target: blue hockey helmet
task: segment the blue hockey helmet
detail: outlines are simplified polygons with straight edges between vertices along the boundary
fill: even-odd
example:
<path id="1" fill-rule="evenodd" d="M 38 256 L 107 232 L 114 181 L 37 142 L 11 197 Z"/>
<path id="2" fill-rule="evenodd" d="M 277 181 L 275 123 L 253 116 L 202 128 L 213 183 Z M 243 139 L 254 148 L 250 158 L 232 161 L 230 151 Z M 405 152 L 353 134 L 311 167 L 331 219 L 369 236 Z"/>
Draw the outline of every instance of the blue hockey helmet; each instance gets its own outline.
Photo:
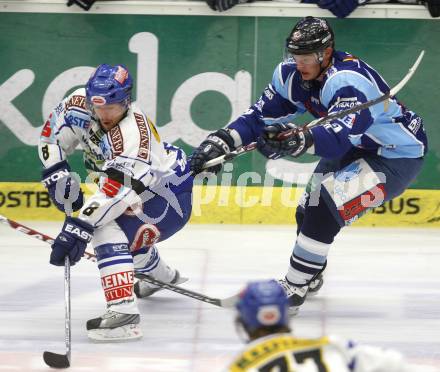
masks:
<path id="1" fill-rule="evenodd" d="M 247 332 L 253 332 L 259 328 L 266 327 L 288 327 L 288 300 L 284 290 L 278 282 L 274 280 L 265 280 L 267 281 L 250 282 L 242 292 L 236 306 L 238 313 L 239 322 L 241 322 Z"/>
<path id="2" fill-rule="evenodd" d="M 86 85 L 86 100 L 88 105 L 92 106 L 94 105 L 99 106 L 116 103 L 121 103 L 126 107 L 128 107 L 131 101 L 131 92 L 133 85 L 133 80 L 127 68 L 122 65 L 117 65 L 113 66 L 106 64 L 102 64 L 98 66 L 89 79 Z"/>

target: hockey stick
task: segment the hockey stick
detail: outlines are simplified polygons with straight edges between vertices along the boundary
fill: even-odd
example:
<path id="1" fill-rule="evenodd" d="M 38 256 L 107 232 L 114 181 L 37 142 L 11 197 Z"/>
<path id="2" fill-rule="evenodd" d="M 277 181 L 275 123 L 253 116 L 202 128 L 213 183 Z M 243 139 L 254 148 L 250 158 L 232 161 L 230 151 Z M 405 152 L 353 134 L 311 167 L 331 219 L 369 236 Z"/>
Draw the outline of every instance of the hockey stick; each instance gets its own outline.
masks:
<path id="1" fill-rule="evenodd" d="M 64 294 L 65 316 L 65 340 L 66 354 L 60 354 L 47 351 L 44 351 L 43 356 L 44 361 L 49 367 L 54 368 L 69 368 L 71 363 L 71 307 L 70 284 L 70 261 L 69 256 L 66 256 L 64 262 Z M 70 202 L 66 201 L 65 206 L 65 211 L 67 216 L 70 216 L 72 213 L 72 208 Z"/>
<path id="2" fill-rule="evenodd" d="M 204 164 L 203 169 L 207 169 L 213 166 L 220 164 L 222 164 L 227 161 L 231 160 L 238 156 L 251 151 L 255 150 L 257 146 L 257 142 L 253 142 L 247 145 L 243 146 L 242 146 L 235 150 L 228 153 L 229 154 L 222 155 L 218 157 L 208 161 Z"/>
<path id="3" fill-rule="evenodd" d="M 417 59 L 404 78 L 387 93 L 374 99 L 346 110 L 336 112 L 312 121 L 304 126 L 307 128 L 311 128 L 331 120 L 344 117 L 348 115 L 365 109 L 387 100 L 397 94 L 406 84 L 411 78 L 417 69 L 426 51 L 422 50 Z M 254 142 L 244 146 L 243 146 L 234 151 L 211 160 L 205 163 L 203 169 L 207 169 L 216 165 L 221 164 L 247 152 L 254 150 L 256 147 L 256 143 Z M 293 129 L 281 133 L 279 138 L 286 138 L 290 136 L 295 129 Z M 387 109 L 387 102 L 385 102 L 385 112 Z"/>
<path id="4" fill-rule="evenodd" d="M 135 277 L 140 277 L 147 282 L 157 286 L 197 300 L 221 307 L 226 308 L 233 307 L 237 299 L 236 295 L 222 299 L 210 297 L 184 288 L 155 279 L 147 275 L 138 273 Z M 4 216 L 0 215 L 0 222 L 6 224 L 16 230 L 42 241 L 52 244 L 54 240 L 50 237 L 15 221 L 10 220 Z M 96 261 L 96 256 L 93 254 L 86 251 L 83 257 L 91 261 Z"/>
<path id="5" fill-rule="evenodd" d="M 71 355 L 71 309 L 70 286 L 70 263 L 69 256 L 65 256 L 64 285 L 64 290 L 65 312 L 65 336 L 66 354 L 60 354 L 47 351 L 44 351 L 43 356 L 45 363 L 49 366 L 53 368 L 66 368 L 70 367 Z"/>
<path id="6" fill-rule="evenodd" d="M 171 284 L 165 283 L 159 280 L 153 278 L 147 275 L 140 273 L 134 275 L 139 279 L 147 281 L 151 284 L 156 285 L 162 288 L 170 290 L 188 297 L 217 306 L 226 308 L 234 306 L 238 298 L 237 295 L 232 296 L 224 299 L 214 298 L 186 289 Z"/>

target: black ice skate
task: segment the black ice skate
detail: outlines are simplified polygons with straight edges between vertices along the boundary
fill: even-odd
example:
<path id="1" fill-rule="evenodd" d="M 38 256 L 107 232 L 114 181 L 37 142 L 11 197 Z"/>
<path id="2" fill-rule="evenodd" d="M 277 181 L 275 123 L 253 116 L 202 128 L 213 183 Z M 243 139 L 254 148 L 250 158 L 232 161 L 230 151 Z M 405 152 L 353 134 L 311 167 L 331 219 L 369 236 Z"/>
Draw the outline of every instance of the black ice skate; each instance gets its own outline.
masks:
<path id="1" fill-rule="evenodd" d="M 88 320 L 86 325 L 88 337 L 94 341 L 101 342 L 120 342 L 133 340 L 141 338 L 143 335 L 139 324 L 140 322 L 140 314 L 127 314 L 115 312 L 115 311 L 108 310 L 105 314 L 100 317 Z"/>
<path id="2" fill-rule="evenodd" d="M 281 279 L 277 281 L 283 288 L 286 293 L 289 303 L 289 315 L 293 316 L 297 315 L 299 307 L 303 304 L 306 298 L 309 288 L 309 284 L 298 286 L 291 284 L 284 279 Z"/>
<path id="3" fill-rule="evenodd" d="M 159 287 L 142 280 L 138 280 L 134 285 L 134 291 L 136 295 L 137 298 L 145 298 L 150 296 L 163 288 Z M 171 281 L 167 282 L 168 283 L 176 285 L 181 284 L 187 281 L 189 279 L 187 278 L 181 277 L 179 271 L 175 269 L 175 273 Z"/>
<path id="4" fill-rule="evenodd" d="M 321 272 L 317 277 L 312 280 L 309 284 L 308 296 L 312 296 L 316 295 L 324 283 L 323 275 Z"/>

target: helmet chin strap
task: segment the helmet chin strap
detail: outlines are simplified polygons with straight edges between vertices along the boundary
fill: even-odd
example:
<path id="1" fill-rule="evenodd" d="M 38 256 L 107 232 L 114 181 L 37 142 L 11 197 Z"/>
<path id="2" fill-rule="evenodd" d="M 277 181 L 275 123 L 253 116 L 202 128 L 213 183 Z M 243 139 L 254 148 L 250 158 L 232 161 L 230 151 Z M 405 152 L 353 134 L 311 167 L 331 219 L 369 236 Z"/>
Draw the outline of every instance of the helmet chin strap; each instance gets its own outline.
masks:
<path id="1" fill-rule="evenodd" d="M 318 57 L 317 59 L 319 63 L 320 67 L 320 71 L 316 79 L 314 80 L 316 80 L 321 77 L 324 72 L 330 67 L 331 63 L 328 63 L 327 66 L 323 66 L 324 56 L 324 51 L 320 51 L 316 53 Z"/>
<path id="2" fill-rule="evenodd" d="M 317 64 L 318 62 L 320 68 L 319 72 L 315 78 L 307 81 L 303 80 L 303 85 L 304 89 L 310 89 L 313 84 L 312 81 L 319 81 L 320 78 L 326 70 L 330 67 L 331 63 L 329 63 L 325 66 L 323 66 L 324 56 L 324 51 L 319 51 L 315 52 Z"/>

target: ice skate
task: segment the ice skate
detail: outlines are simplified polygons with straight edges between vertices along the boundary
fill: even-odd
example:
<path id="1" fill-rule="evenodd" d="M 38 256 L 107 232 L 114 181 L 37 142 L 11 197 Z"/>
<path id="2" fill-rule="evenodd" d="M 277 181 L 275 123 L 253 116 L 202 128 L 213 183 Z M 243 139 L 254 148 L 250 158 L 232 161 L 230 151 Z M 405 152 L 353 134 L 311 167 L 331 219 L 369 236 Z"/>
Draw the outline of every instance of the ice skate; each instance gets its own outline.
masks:
<path id="1" fill-rule="evenodd" d="M 100 317 L 88 320 L 86 325 L 88 337 L 92 340 L 98 342 L 121 342 L 139 339 L 143 336 L 139 323 L 140 323 L 140 314 L 126 314 L 108 310 L 105 314 Z"/>
<path id="2" fill-rule="evenodd" d="M 134 291 L 137 298 L 145 298 L 150 296 L 163 288 L 158 287 L 143 280 L 138 280 L 134 285 Z M 181 277 L 178 270 L 174 270 L 174 275 L 170 281 L 163 280 L 164 282 L 177 285 L 188 281 L 189 278 Z M 169 271 L 171 269 L 168 267 Z M 162 279 L 157 278 L 160 280 Z"/>
<path id="3" fill-rule="evenodd" d="M 321 272 L 316 278 L 312 280 L 309 284 L 308 296 L 313 296 L 317 295 L 320 289 L 323 286 L 324 282 L 323 275 Z"/>
<path id="4" fill-rule="evenodd" d="M 309 289 L 309 285 L 300 285 L 298 286 L 291 284 L 284 279 L 281 279 L 277 281 L 283 288 L 286 293 L 287 297 L 289 301 L 289 315 L 293 316 L 297 315 L 299 308 L 304 302 L 306 298 Z"/>

